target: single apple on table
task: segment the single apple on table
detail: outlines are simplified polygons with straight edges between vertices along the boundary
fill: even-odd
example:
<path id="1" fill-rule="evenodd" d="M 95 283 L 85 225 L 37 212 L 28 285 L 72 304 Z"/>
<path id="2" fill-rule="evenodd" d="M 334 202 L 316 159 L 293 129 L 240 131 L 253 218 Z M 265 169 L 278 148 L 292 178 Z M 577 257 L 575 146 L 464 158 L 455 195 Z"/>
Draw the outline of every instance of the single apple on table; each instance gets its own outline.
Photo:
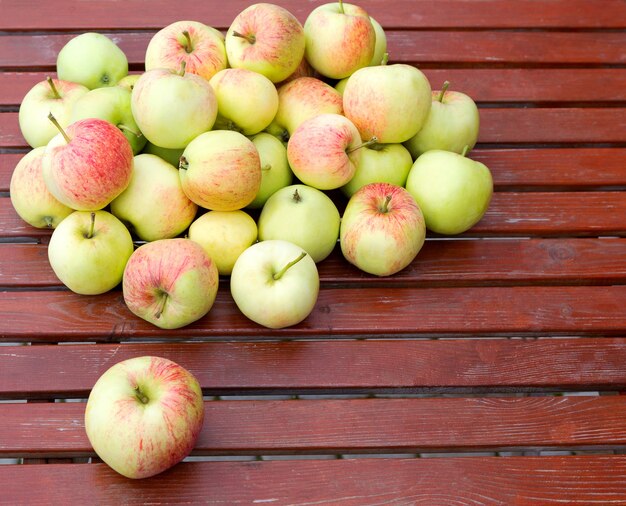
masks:
<path id="1" fill-rule="evenodd" d="M 291 184 L 293 179 L 293 174 L 288 162 L 286 148 L 282 142 L 277 138 L 269 133 L 262 132 L 251 138 L 259 154 L 261 167 L 261 183 L 258 191 L 254 199 L 247 207 L 253 209 L 261 208 L 270 196 L 278 190 Z"/>
<path id="2" fill-rule="evenodd" d="M 175 465 L 190 454 L 201 430 L 204 418 L 204 404 L 201 388 L 196 378 L 187 370 L 178 364 L 165 358 L 153 356 L 141 356 L 118 362 L 107 370 L 98 378 L 89 395 L 85 410 L 85 430 L 90 443 L 98 456 L 113 469 L 127 478 L 138 479 L 153 476 Z"/>
<path id="3" fill-rule="evenodd" d="M 102 34 L 93 32 L 87 32 L 70 39 L 59 52 L 56 64 L 58 79 L 65 80 L 81 84 L 90 89 L 115 85 L 128 74 L 128 60 L 123 51 L 109 38 Z"/>
<path id="4" fill-rule="evenodd" d="M 55 228 L 66 217 L 71 214 L 74 210 L 58 201 L 49 191 L 43 179 L 42 162 L 45 147 L 41 146 L 34 149 L 22 157 L 14 169 L 11 177 L 9 190 L 11 202 L 18 215 L 27 223 L 37 228 Z"/>
<path id="5" fill-rule="evenodd" d="M 188 238 L 200 244 L 208 255 L 215 263 L 220 275 L 227 276 L 231 274 L 233 266 L 241 253 L 256 241 L 258 232 L 256 222 L 245 212 L 241 210 L 233 211 L 209 211 L 196 219 L 189 228 Z"/>
<path id="6" fill-rule="evenodd" d="M 359 189 L 349 200 L 342 218 L 340 232 L 340 242 L 343 255 L 351 263 L 365 272 L 379 276 L 389 276 L 398 272 L 411 263 L 423 246 L 426 230 L 423 215 L 418 205 L 408 191 L 402 187 L 385 183 L 372 183 Z"/>
<path id="7" fill-rule="evenodd" d="M 95 295 L 104 293 L 112 289 L 120 283 L 126 263 L 133 252 L 133 242 L 130 234 L 124 225 L 113 215 L 105 211 L 88 212 L 84 211 L 75 211 L 64 219 L 53 232 L 48 247 L 48 258 L 53 271 L 63 284 L 76 293 L 86 295 Z"/>
<path id="8" fill-rule="evenodd" d="M 493 182 L 491 172 L 484 164 L 470 159 L 465 156 L 467 149 L 460 154 L 442 150 L 431 150 L 421 155 L 413 165 L 407 179 L 406 188 L 416 200 L 423 212 L 427 228 L 434 232 L 447 235 L 459 234 L 472 227 L 485 215 L 493 193 Z"/>
<path id="9" fill-rule="evenodd" d="M 106 206 L 128 186 L 133 171 L 133 154 L 129 142 L 119 129 L 110 122 L 95 118 L 84 119 L 70 124 L 65 131 L 51 114 L 50 119 L 60 131 L 46 146 L 42 162 L 42 169 L 44 180 L 50 192 L 61 202 L 67 206 L 77 210 L 88 211 L 100 210 Z"/>
<path id="10" fill-rule="evenodd" d="M 149 241 L 176 237 L 186 230 L 195 218 L 198 206 L 190 200 L 182 190 L 178 169 L 155 155 L 147 154 L 141 154 L 134 157 L 134 168 L 130 183 L 126 189 L 110 203 L 110 208 L 112 213 L 128 226 L 140 240 Z"/>
<path id="11" fill-rule="evenodd" d="M 340 214 L 332 200 L 323 192 L 314 188 L 300 184 L 288 186 L 277 191 L 266 201 L 258 220 L 259 237 L 260 241 L 276 239 L 285 240 L 293 243 L 305 250 L 316 263 L 322 261 L 332 252 L 335 247 L 339 236 Z"/>
<path id="12" fill-rule="evenodd" d="M 230 281 L 231 294 L 236 304 L 245 316 L 255 322 L 268 328 L 277 329 L 294 325 L 305 319 L 314 308 L 319 292 L 319 277 L 315 262 L 307 253 L 293 243 L 281 240 L 267 240 L 252 245 L 239 256 L 233 268 Z"/>
<path id="13" fill-rule="evenodd" d="M 20 105 L 18 119 L 21 132 L 28 144 L 34 148 L 46 145 L 58 132 L 57 128 L 49 121 L 48 115 L 53 114 L 61 126 L 65 128 L 70 124 L 73 105 L 81 97 L 90 90 L 83 85 L 66 81 L 57 80 L 47 77 L 46 81 L 41 81 L 33 86 L 24 97 Z"/>
<path id="14" fill-rule="evenodd" d="M 441 91 L 432 91 L 432 104 L 430 112 L 423 126 L 415 136 L 404 143 L 409 150 L 415 160 L 424 152 L 436 149 L 450 151 L 461 154 L 467 145 L 470 151 L 477 142 L 479 130 L 479 111 L 474 101 L 468 95 L 455 91 L 448 91 L 449 82 L 445 81 Z"/>
<path id="15" fill-rule="evenodd" d="M 305 49 L 305 40 L 303 27 L 294 15 L 284 8 L 277 5 L 266 3 L 257 3 L 246 8 L 234 19 L 225 37 L 225 44 L 229 65 L 234 68 L 243 68 L 260 73 L 275 83 L 281 82 L 294 72 L 303 58 Z"/>
<path id="16" fill-rule="evenodd" d="M 221 70 L 227 68 L 228 64 L 223 34 L 216 29 L 197 21 L 182 20 L 174 22 L 158 31 L 151 39 L 148 45 L 145 56 L 145 69 L 150 70 L 159 68 L 178 72 L 184 60 L 186 64 L 186 72 L 198 75 L 208 80 Z"/>
<path id="17" fill-rule="evenodd" d="M 196 321 L 206 315 L 213 305 L 217 294 L 219 277 L 217 267 L 201 246 L 195 242 L 185 238 L 172 238 L 159 240 L 142 245 L 133 253 L 126 265 L 123 275 L 123 298 L 130 311 L 139 317 L 162 329 L 177 329 Z"/>

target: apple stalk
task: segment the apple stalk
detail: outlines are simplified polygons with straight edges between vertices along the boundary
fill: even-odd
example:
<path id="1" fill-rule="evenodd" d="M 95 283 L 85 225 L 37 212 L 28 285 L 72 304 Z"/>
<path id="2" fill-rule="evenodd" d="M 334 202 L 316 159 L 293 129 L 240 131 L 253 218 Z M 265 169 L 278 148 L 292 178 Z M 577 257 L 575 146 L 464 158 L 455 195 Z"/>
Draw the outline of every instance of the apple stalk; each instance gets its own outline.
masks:
<path id="1" fill-rule="evenodd" d="M 303 251 L 297 258 L 288 263 L 279 271 L 273 274 L 273 278 L 274 280 L 278 280 L 284 275 L 287 270 L 300 261 L 307 255 L 307 253 Z"/>
<path id="2" fill-rule="evenodd" d="M 165 306 L 166 303 L 168 299 L 169 295 L 168 293 L 162 290 L 158 290 L 160 291 L 161 298 L 159 306 L 155 314 L 155 319 L 159 319 L 163 313 Z"/>
<path id="3" fill-rule="evenodd" d="M 91 212 L 90 217 L 90 227 L 86 236 L 84 238 L 89 239 L 93 238 L 95 229 L 95 212 Z"/>
<path id="4" fill-rule="evenodd" d="M 469 145 L 465 145 L 462 151 L 461 156 L 464 157 L 466 156 L 469 150 Z"/>
<path id="5" fill-rule="evenodd" d="M 251 44 L 255 44 L 256 40 L 256 38 L 254 34 L 249 35 L 241 34 L 240 32 L 234 31 L 232 33 L 233 36 L 245 39 L 246 40 Z"/>
<path id="6" fill-rule="evenodd" d="M 47 76 L 46 80 L 50 87 L 53 95 L 55 99 L 63 99 L 58 91 L 58 90 L 54 84 L 53 79 L 49 76 Z"/>
<path id="7" fill-rule="evenodd" d="M 443 103 L 443 99 L 446 92 L 450 84 L 450 82 L 449 81 L 445 81 L 442 86 L 442 88 L 438 96 L 437 97 L 437 101 Z"/>
<path id="8" fill-rule="evenodd" d="M 142 391 L 139 386 L 138 384 L 135 388 L 135 397 L 144 405 L 149 403 L 149 399 Z"/>
<path id="9" fill-rule="evenodd" d="M 357 146 L 354 147 L 346 151 L 346 154 L 349 154 L 359 149 L 376 144 L 378 142 L 378 138 L 374 135 L 373 137 Z"/>
<path id="10" fill-rule="evenodd" d="M 193 48 L 189 31 L 185 30 L 182 32 L 186 40 L 184 44 L 184 48 L 187 54 L 192 53 L 193 49 Z"/>
<path id="11" fill-rule="evenodd" d="M 58 121 L 51 112 L 48 114 L 48 118 L 55 126 L 60 132 L 61 133 L 68 144 L 72 141 L 71 140 L 70 138 L 61 126 Z"/>
<path id="12" fill-rule="evenodd" d="M 385 214 L 389 212 L 389 203 L 391 202 L 392 196 L 393 195 L 386 195 L 385 199 L 382 205 L 379 209 L 381 213 Z"/>

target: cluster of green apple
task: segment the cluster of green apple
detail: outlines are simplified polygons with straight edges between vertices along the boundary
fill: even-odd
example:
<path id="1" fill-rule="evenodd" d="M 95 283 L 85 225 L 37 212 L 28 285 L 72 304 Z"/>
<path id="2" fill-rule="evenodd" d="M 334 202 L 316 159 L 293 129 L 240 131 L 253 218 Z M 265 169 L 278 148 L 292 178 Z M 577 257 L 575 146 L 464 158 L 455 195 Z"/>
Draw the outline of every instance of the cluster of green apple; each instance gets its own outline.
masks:
<path id="1" fill-rule="evenodd" d="M 433 92 L 426 76 L 414 66 L 388 63 L 385 31 L 359 6 L 340 2 L 320 5 L 309 14 L 303 26 L 286 8 L 266 3 L 253 4 L 236 16 L 226 35 L 199 21 L 177 21 L 157 32 L 148 43 L 143 74 L 129 75 L 126 55 L 108 36 L 87 32 L 70 40 L 57 55 L 57 78 L 37 83 L 24 98 L 19 111 L 20 130 L 33 149 L 17 164 L 11 182 L 10 195 L 17 213 L 32 226 L 54 228 L 47 253 L 54 272 L 67 287 L 80 294 L 101 294 L 122 283 L 125 302 L 133 313 L 162 328 L 179 328 L 206 315 L 215 301 L 219 275 L 229 276 L 232 299 L 248 318 L 273 329 L 297 324 L 310 314 L 318 297 L 319 279 L 316 264 L 326 258 L 338 243 L 346 259 L 364 271 L 379 276 L 391 276 L 411 263 L 424 243 L 427 228 L 440 234 L 457 234 L 470 228 L 484 215 L 492 195 L 492 176 L 485 166 L 465 156 L 477 141 L 479 122 L 477 107 L 469 96 L 444 89 Z M 327 191 L 338 189 L 349 199 L 342 217 Z M 255 222 L 246 210 L 259 209 Z"/>

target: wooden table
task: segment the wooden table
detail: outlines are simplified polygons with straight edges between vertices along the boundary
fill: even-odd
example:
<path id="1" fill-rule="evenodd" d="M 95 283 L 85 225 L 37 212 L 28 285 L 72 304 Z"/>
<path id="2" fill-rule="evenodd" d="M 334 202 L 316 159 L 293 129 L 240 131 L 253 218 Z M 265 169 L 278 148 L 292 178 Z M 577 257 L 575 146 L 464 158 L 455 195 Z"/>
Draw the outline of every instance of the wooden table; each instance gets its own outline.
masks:
<path id="1" fill-rule="evenodd" d="M 214 309 L 198 323 L 177 331 L 161 331 L 130 315 L 118 290 L 98 297 L 78 296 L 63 289 L 48 265 L 45 245 L 51 233 L 26 226 L 13 211 L 8 194 L 10 172 L 27 149 L 18 128 L 17 107 L 29 87 L 54 72 L 57 51 L 75 34 L 95 29 L 111 36 L 128 55 L 132 70 L 141 71 L 145 48 L 154 31 L 178 19 L 195 19 L 224 30 L 249 1 L 77 1 L 31 2 L 0 0 L 0 341 L 0 398 L 0 457 L 21 462 L 0 466 L 0 504 L 101 504 L 162 503 L 399 505 L 404 504 L 626 504 L 626 397 L 619 395 L 626 386 L 626 4 L 619 0 L 462 1 L 364 0 L 359 3 L 387 29 L 391 61 L 419 65 L 436 89 L 446 79 L 480 103 L 480 143 L 470 155 L 491 167 L 497 189 L 486 217 L 470 232 L 446 241 L 432 236 L 411 266 L 391 278 L 374 278 L 349 267 L 337 251 L 319 266 L 322 288 L 316 308 L 303 324 L 276 332 L 262 329 L 238 313 L 224 279 Z M 206 421 L 192 458 L 152 480 L 127 481 L 96 460 L 83 428 L 84 400 L 97 377 L 118 360 L 145 354 L 165 355 L 196 374 L 206 395 Z M 303 21 L 317 2 L 279 1 Z"/>

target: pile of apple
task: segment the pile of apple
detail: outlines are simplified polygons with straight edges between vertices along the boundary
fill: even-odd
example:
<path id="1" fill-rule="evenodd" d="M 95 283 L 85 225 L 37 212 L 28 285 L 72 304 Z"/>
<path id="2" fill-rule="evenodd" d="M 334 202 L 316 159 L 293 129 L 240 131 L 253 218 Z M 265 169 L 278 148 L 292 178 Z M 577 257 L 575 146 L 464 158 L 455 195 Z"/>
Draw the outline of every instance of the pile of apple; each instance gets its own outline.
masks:
<path id="1" fill-rule="evenodd" d="M 493 184 L 488 168 L 466 156 L 477 140 L 480 115 L 472 99 L 459 92 L 432 89 L 426 76 L 412 65 L 387 64 L 386 39 L 383 28 L 360 7 L 342 2 L 320 5 L 311 12 L 303 25 L 283 7 L 265 3 L 250 5 L 235 18 L 226 35 L 198 21 L 177 21 L 157 32 L 147 46 L 144 74 L 128 75 L 128 58 L 112 40 L 99 33 L 85 33 L 70 40 L 57 55 L 57 78 L 37 83 L 24 98 L 19 111 L 20 130 L 33 150 L 20 160 L 11 179 L 10 195 L 16 211 L 29 225 L 54 228 L 48 249 L 49 262 L 61 282 L 78 294 L 102 294 L 122 283 L 124 299 L 131 312 L 161 328 L 179 328 L 207 315 L 215 300 L 219 275 L 230 276 L 230 290 L 235 303 L 248 318 L 268 328 L 284 328 L 308 317 L 318 297 L 319 279 L 316 266 L 334 250 L 338 239 L 345 259 L 367 273 L 387 277 L 406 267 L 421 250 L 427 229 L 440 234 L 459 234 L 479 221 L 489 205 Z M 342 216 L 327 191 L 340 189 L 348 200 Z"/>

